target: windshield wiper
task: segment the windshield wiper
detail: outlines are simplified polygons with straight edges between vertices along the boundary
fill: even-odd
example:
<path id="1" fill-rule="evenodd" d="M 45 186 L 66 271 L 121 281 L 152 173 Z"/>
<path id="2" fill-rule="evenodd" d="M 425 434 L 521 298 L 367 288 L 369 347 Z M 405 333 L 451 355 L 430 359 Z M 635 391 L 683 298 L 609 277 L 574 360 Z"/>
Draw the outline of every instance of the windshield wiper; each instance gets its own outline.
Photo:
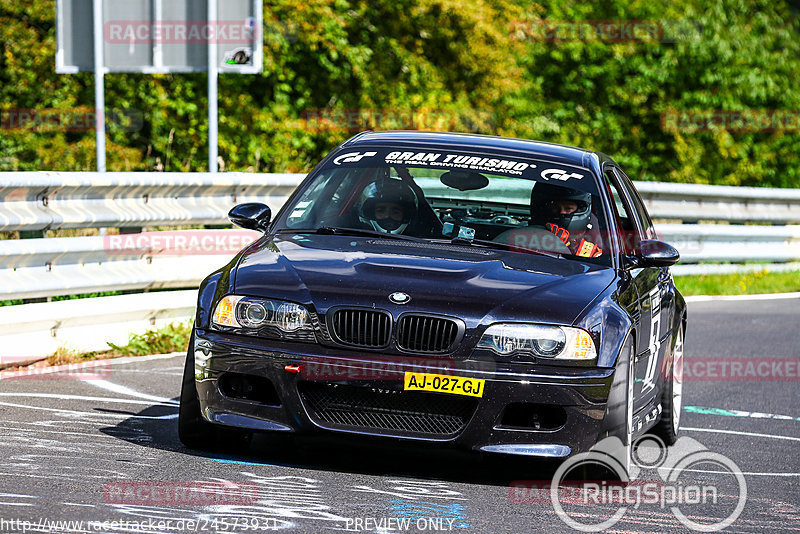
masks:
<path id="1" fill-rule="evenodd" d="M 419 239 L 399 234 L 393 234 L 363 229 L 324 226 L 316 229 L 301 229 L 295 230 L 287 228 L 279 229 L 276 233 L 312 234 L 317 235 L 330 235 L 353 236 L 373 237 L 377 238 L 394 239 L 408 241 L 419 241 Z"/>
<path id="2" fill-rule="evenodd" d="M 564 257 L 562 254 L 554 252 L 536 249 L 516 247 L 513 250 L 510 244 L 480 239 L 466 239 L 458 237 L 451 239 L 449 243 L 469 246 L 475 246 L 485 248 L 490 248 L 509 251 L 510 250 L 519 251 L 525 253 L 530 253 L 555 258 L 560 258 Z"/>
<path id="3" fill-rule="evenodd" d="M 296 229 L 284 228 L 277 230 L 275 234 L 283 234 L 287 233 L 305 235 L 331 235 L 368 237 L 400 240 L 421 243 L 427 242 L 440 243 L 447 243 L 471 247 L 488 248 L 508 251 L 512 250 L 511 245 L 488 240 L 474 239 L 466 239 L 458 237 L 451 239 L 433 239 L 419 238 L 398 234 L 393 234 L 364 229 L 325 226 L 315 229 Z M 521 252 L 545 256 L 553 258 L 563 258 L 564 254 L 536 249 L 522 248 Z"/>

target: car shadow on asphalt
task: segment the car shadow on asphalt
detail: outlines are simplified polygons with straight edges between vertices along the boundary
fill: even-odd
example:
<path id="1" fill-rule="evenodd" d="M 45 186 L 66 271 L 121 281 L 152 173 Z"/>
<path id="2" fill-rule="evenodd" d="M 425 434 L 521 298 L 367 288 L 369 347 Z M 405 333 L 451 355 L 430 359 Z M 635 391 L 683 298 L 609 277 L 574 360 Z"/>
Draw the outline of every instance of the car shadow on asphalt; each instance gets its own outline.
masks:
<path id="1" fill-rule="evenodd" d="M 412 446 L 400 446 L 397 439 L 355 436 L 339 437 L 302 437 L 256 433 L 247 449 L 236 451 L 201 451 L 187 448 L 178 440 L 177 423 L 177 407 L 154 405 L 137 412 L 100 409 L 104 412 L 131 415 L 115 425 L 99 429 L 103 433 L 136 445 L 210 459 L 229 464 L 279 466 L 303 470 L 336 472 L 439 480 L 444 481 L 506 486 L 512 481 L 525 480 L 551 480 L 559 461 L 506 455 L 493 455 L 444 448 L 441 443 L 429 443 Z"/>

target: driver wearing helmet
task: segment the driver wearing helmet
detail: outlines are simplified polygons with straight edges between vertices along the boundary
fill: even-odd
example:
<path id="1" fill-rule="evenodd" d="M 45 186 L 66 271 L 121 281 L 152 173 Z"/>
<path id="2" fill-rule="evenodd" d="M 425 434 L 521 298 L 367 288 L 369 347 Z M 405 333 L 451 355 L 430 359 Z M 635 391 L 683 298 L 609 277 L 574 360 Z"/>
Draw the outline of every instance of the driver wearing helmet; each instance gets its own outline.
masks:
<path id="1" fill-rule="evenodd" d="M 418 208 L 418 199 L 412 188 L 400 179 L 380 178 L 366 187 L 362 193 L 359 211 L 359 220 L 370 226 L 376 231 L 394 234 L 402 234 L 417 214 Z"/>
<path id="2" fill-rule="evenodd" d="M 565 244 L 572 254 L 582 257 L 598 257 L 604 252 L 598 245 L 587 239 L 587 233 L 592 229 L 591 218 L 591 193 L 543 182 L 539 182 L 534 186 L 531 197 L 531 224 L 542 226 L 554 234 Z"/>

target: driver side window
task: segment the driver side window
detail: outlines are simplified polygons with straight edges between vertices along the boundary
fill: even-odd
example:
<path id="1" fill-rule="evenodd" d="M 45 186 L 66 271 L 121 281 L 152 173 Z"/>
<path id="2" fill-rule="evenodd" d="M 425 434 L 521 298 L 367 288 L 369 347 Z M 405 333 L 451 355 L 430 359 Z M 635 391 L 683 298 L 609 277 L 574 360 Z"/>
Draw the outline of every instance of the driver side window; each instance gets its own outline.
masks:
<path id="1" fill-rule="evenodd" d="M 636 218 L 633 213 L 628 204 L 628 200 L 622 192 L 618 183 L 610 168 L 604 171 L 605 184 L 613 199 L 612 210 L 617 223 L 618 232 L 623 253 L 627 255 L 634 254 L 639 247 L 641 237 Z"/>

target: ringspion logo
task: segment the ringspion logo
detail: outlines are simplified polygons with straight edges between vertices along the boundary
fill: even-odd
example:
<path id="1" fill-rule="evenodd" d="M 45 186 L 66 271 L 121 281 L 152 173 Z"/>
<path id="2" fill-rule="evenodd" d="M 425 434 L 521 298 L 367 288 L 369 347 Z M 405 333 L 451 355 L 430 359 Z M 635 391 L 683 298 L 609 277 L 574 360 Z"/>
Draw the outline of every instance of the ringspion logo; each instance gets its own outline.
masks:
<path id="1" fill-rule="evenodd" d="M 558 467 L 551 481 L 514 481 L 509 487 L 509 502 L 519 505 L 552 505 L 560 519 L 571 528 L 583 532 L 601 532 L 612 528 L 634 509 L 640 514 L 669 510 L 680 523 L 691 530 L 702 532 L 719 531 L 733 524 L 741 514 L 747 501 L 747 484 L 739 466 L 728 457 L 710 450 L 697 440 L 683 436 L 669 448 L 657 436 L 645 435 L 626 447 L 618 437 L 605 438 L 588 451 L 570 457 Z M 602 477 L 585 480 L 581 473 L 601 474 Z"/>

